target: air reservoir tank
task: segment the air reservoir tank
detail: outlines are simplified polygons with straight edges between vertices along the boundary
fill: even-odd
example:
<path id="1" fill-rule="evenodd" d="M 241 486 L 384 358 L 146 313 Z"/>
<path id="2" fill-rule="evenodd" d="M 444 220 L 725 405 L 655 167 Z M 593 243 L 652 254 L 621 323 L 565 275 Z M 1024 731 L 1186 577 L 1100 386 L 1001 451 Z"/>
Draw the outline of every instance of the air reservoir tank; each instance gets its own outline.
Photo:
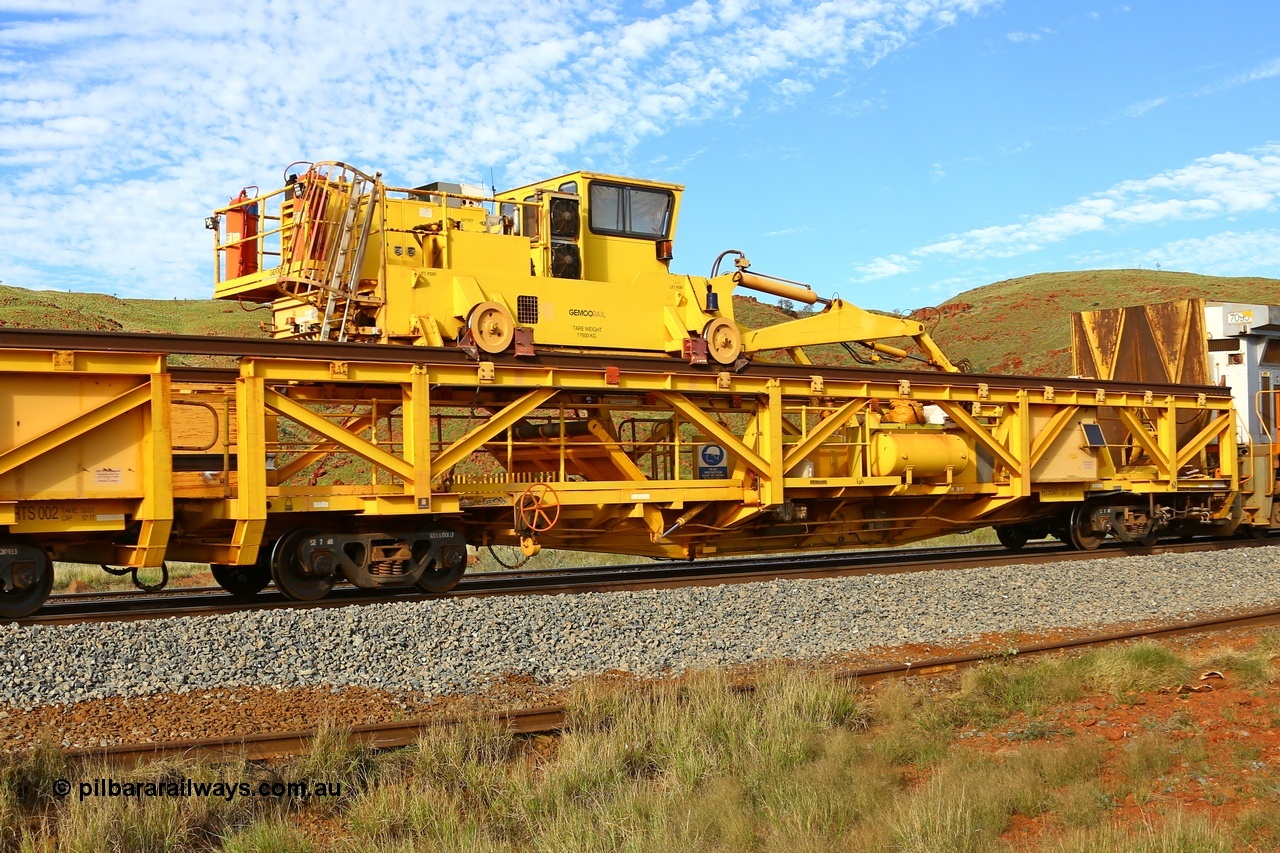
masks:
<path id="1" fill-rule="evenodd" d="M 875 476 L 903 476 L 908 467 L 912 468 L 912 479 L 934 478 L 945 475 L 949 466 L 955 476 L 964 471 L 971 463 L 974 453 L 961 435 L 934 430 L 882 429 L 875 431 L 871 438 L 869 455 L 871 474 Z"/>

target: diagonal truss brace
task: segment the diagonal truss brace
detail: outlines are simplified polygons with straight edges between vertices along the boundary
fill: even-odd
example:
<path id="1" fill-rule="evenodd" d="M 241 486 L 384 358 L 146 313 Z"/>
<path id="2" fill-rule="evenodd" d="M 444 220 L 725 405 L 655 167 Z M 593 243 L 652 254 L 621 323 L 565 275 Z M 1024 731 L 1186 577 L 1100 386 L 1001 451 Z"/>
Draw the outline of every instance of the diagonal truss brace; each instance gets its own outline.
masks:
<path id="1" fill-rule="evenodd" d="M 844 426 L 870 402 L 865 399 L 855 399 L 846 403 L 820 422 L 803 441 L 793 445 L 785 454 L 783 466 L 784 470 L 789 470 L 830 438 L 836 431 Z"/>
<path id="2" fill-rule="evenodd" d="M 529 392 L 506 406 L 483 423 L 445 449 L 431 461 L 430 470 L 437 472 L 443 472 L 466 459 L 484 445 L 543 405 L 558 393 L 558 388 L 540 388 Z"/>
<path id="3" fill-rule="evenodd" d="M 766 479 L 772 478 L 772 468 L 766 460 L 745 445 L 739 438 L 683 395 L 675 392 L 655 391 L 654 395 L 665 404 L 678 412 L 722 446 L 729 453 L 739 458 L 749 467 Z"/>
<path id="4" fill-rule="evenodd" d="M 414 468 L 411 464 L 363 438 L 357 436 L 292 400 L 270 389 L 264 389 L 263 399 L 265 407 L 296 422 L 315 433 L 329 439 L 372 464 L 385 469 L 398 476 L 407 483 L 413 483 Z"/>
<path id="5" fill-rule="evenodd" d="M 94 408 L 79 414 L 67 421 L 0 454 L 0 474 L 10 471 L 34 459 L 53 448 L 70 441 L 152 400 L 151 382 L 146 382 Z"/>
<path id="6" fill-rule="evenodd" d="M 1018 459 L 979 422 L 971 416 L 962 404 L 944 400 L 936 400 L 935 403 L 958 425 L 985 447 L 1013 473 L 1018 474 L 1023 470 Z"/>

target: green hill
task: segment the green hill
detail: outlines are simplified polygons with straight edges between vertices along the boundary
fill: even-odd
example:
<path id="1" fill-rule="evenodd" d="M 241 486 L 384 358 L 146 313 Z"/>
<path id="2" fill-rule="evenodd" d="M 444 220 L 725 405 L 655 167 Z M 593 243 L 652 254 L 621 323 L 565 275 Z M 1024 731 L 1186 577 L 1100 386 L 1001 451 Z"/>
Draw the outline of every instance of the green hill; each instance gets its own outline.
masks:
<path id="1" fill-rule="evenodd" d="M 976 371 L 1041 375 L 1066 375 L 1071 371 L 1069 315 L 1076 311 L 1135 305 L 1193 297 L 1280 305 L 1280 280 L 1255 277 L 1232 278 L 1153 270 L 1097 270 L 1038 274 L 994 283 L 962 293 L 938 306 L 913 311 L 952 359 L 968 358 Z M 110 295 L 27 290 L 0 285 L 0 325 L 35 328 L 252 336 L 263 335 L 257 324 L 266 314 L 245 311 L 234 303 L 210 300 L 156 300 L 118 299 Z M 744 296 L 735 298 L 735 311 L 740 323 L 757 328 L 793 318 L 775 304 Z M 808 353 L 819 364 L 851 364 L 851 359 L 840 347 L 812 347 Z"/>
<path id="2" fill-rule="evenodd" d="M 968 357 L 977 371 L 984 372 L 1041 375 L 1068 375 L 1071 369 L 1069 317 L 1077 311 L 1130 306 L 1196 297 L 1212 300 L 1280 304 L 1280 280 L 1256 277 L 1216 277 L 1187 273 L 1137 269 L 1044 273 L 998 282 L 961 293 L 934 309 L 920 309 L 912 315 L 926 322 L 932 336 L 951 357 Z"/>
<path id="3" fill-rule="evenodd" d="M 260 336 L 259 322 L 267 314 L 244 311 L 235 303 L 210 300 L 177 300 L 119 299 L 111 295 L 43 290 L 30 290 L 0 285 L 0 326 L 27 328 L 221 335 L 226 336 Z"/>

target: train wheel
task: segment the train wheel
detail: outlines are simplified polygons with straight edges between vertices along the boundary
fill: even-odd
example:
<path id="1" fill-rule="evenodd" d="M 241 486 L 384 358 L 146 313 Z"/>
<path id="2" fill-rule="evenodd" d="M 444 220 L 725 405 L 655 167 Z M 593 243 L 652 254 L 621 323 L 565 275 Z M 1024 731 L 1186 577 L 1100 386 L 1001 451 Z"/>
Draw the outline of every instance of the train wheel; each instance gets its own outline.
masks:
<path id="1" fill-rule="evenodd" d="M 437 594 L 447 592 L 457 585 L 467 568 L 468 556 L 466 542 L 462 535 L 449 528 L 430 525 L 421 529 L 424 532 L 447 532 L 452 535 L 437 549 L 433 548 L 434 553 L 428 557 L 429 562 L 415 584 L 420 591 Z"/>
<path id="2" fill-rule="evenodd" d="M 1260 540 L 1268 537 L 1270 533 L 1270 529 L 1267 525 L 1243 524 L 1239 527 L 1239 532 L 1243 534 L 1243 538 L 1257 539 Z"/>
<path id="3" fill-rule="evenodd" d="M 211 564 L 211 570 L 215 581 L 235 598 L 239 600 L 252 599 L 266 587 L 272 580 L 270 561 L 271 550 L 265 546 L 259 549 L 259 557 L 255 565 L 237 565 Z"/>
<path id="4" fill-rule="evenodd" d="M 278 589 L 288 598 L 300 601 L 314 601 L 325 597 L 331 590 L 337 579 L 335 573 L 319 574 L 299 559 L 299 547 L 304 540 L 317 534 L 314 530 L 300 529 L 287 534 L 277 542 L 271 557 L 270 573 Z"/>
<path id="5" fill-rule="evenodd" d="M 51 564 L 44 550 L 34 545 L 10 543 L 4 550 L 9 552 L 0 557 L 0 619 L 16 619 L 31 615 L 43 605 L 51 592 L 54 578 Z"/>
<path id="6" fill-rule="evenodd" d="M 509 311 L 497 302 L 487 301 L 475 305 L 468 316 L 467 326 L 477 347 L 482 351 L 491 354 L 499 354 L 506 350 L 513 341 L 515 326 Z"/>
<path id="7" fill-rule="evenodd" d="M 1092 530 L 1088 520 L 1094 507 L 1084 504 L 1079 504 L 1072 509 L 1068 527 L 1069 544 L 1077 550 L 1091 551 L 1097 549 L 1105 539 L 1105 535 Z"/>
<path id="8" fill-rule="evenodd" d="M 996 525 L 994 529 L 998 540 L 1002 545 L 1010 550 L 1017 551 L 1022 550 L 1027 544 L 1030 538 L 1027 530 L 1015 525 Z"/>
<path id="9" fill-rule="evenodd" d="M 707 323 L 703 331 L 703 338 L 707 341 L 708 349 L 708 355 L 720 365 L 732 365 L 741 353 L 742 345 L 741 336 L 736 325 L 725 318 L 714 318 Z"/>

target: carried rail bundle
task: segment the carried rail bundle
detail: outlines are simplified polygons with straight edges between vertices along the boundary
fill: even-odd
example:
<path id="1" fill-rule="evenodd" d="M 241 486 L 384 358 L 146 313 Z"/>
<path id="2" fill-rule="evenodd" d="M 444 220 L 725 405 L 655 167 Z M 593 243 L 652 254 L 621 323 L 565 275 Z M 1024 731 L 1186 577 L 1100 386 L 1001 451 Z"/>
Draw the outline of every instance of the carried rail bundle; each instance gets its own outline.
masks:
<path id="1" fill-rule="evenodd" d="M 269 305 L 273 340 L 0 330 L 0 617 L 17 618 L 35 611 L 50 593 L 53 558 L 134 571 L 176 559 L 210 563 L 220 585 L 250 598 L 271 582 L 292 599 L 317 600 L 342 581 L 364 588 L 415 585 L 428 592 L 448 591 L 466 570 L 467 545 L 503 544 L 678 558 L 904 543 L 993 525 L 1012 548 L 1046 534 L 1090 550 L 1109 536 L 1135 543 L 1175 534 L 1232 535 L 1241 524 L 1268 529 L 1273 481 L 1243 465 L 1231 390 L 1211 385 L 974 375 L 959 372 L 914 320 L 876 315 L 787 282 L 754 275 L 739 252 L 732 272 L 704 278 L 668 273 L 681 187 L 580 172 L 485 199 L 440 184 L 400 191 L 343 164 L 314 164 L 291 176 L 283 190 L 243 197 L 212 216 L 218 256 L 216 296 Z M 733 290 L 742 285 L 824 306 L 820 312 L 764 329 L 746 329 L 733 319 Z M 934 371 L 814 366 L 804 347 L 843 343 L 869 361 L 904 358 Z M 170 367 L 171 355 L 236 354 L 236 370 Z M 791 363 L 765 360 L 781 350 Z"/>

